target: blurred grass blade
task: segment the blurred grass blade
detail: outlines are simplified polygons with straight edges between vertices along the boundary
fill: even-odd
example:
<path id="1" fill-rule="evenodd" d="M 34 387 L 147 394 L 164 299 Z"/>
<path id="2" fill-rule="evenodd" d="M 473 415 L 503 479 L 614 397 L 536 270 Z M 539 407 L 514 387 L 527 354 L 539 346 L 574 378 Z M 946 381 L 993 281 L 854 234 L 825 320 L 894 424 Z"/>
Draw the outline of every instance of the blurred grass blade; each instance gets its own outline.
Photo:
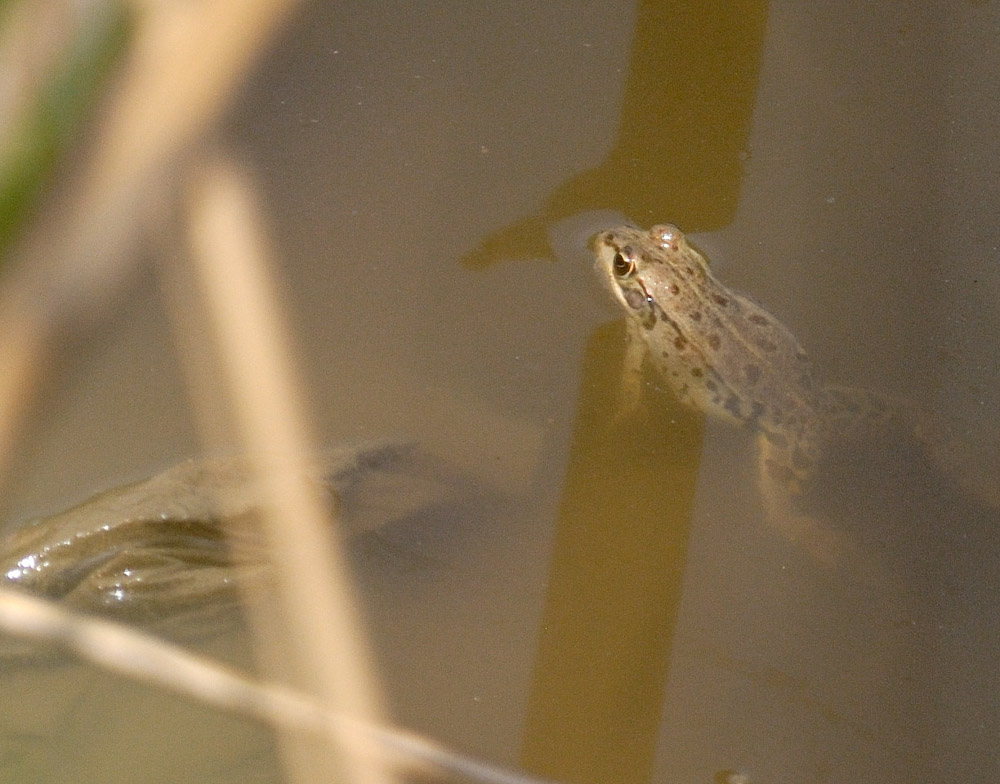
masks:
<path id="1" fill-rule="evenodd" d="M 2 261 L 60 157 L 72 143 L 106 81 L 111 68 L 125 48 L 132 27 L 128 6 L 118 1 L 93 3 L 79 18 L 66 20 L 68 28 L 55 33 L 51 29 L 51 13 L 39 13 L 38 3 L 25 0 L 15 4 L 8 0 L 1 7 L 0 67 L 4 73 L 0 96 L 0 114 L 7 125 L 0 134 L 0 255 Z M 44 73 L 32 84 L 36 74 L 24 73 L 39 65 Z M 62 8 L 64 16 L 71 16 L 73 12 Z M 40 25 L 49 25 L 50 29 L 42 31 Z"/>

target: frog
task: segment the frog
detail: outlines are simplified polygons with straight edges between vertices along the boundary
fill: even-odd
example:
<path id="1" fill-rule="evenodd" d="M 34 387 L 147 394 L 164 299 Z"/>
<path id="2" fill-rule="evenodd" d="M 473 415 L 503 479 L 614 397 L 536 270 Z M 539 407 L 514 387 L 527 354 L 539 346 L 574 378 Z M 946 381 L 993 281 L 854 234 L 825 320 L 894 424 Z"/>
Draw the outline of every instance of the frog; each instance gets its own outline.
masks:
<path id="1" fill-rule="evenodd" d="M 786 324 L 752 298 L 728 287 L 715 276 L 707 260 L 674 224 L 659 224 L 647 230 L 628 225 L 599 232 L 589 240 L 598 274 L 626 315 L 628 338 L 623 375 L 621 410 L 635 410 L 639 401 L 644 367 L 650 366 L 681 403 L 714 419 L 745 428 L 756 436 L 759 485 L 768 519 L 782 526 L 789 538 L 803 542 L 818 559 L 832 565 L 845 557 L 845 541 L 804 508 L 803 498 L 816 483 L 820 465 L 839 444 L 892 429 L 906 431 L 954 475 L 959 484 L 994 509 L 1000 507 L 997 477 L 981 470 L 931 419 L 910 402 L 864 389 L 823 384 L 808 355 Z"/>

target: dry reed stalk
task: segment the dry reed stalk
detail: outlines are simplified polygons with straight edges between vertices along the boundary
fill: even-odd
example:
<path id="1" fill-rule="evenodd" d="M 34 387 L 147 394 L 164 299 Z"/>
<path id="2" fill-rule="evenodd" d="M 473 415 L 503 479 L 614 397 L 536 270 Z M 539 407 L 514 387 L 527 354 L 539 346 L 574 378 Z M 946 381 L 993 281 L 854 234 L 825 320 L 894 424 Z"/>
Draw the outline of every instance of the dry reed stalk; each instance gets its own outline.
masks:
<path id="1" fill-rule="evenodd" d="M 76 180 L 65 184 L 19 246 L 0 298 L 0 468 L 6 466 L 20 421 L 46 364 L 50 361 L 58 333 L 94 319 L 131 269 L 141 215 L 186 157 L 189 150 L 226 105 L 258 53 L 294 5 L 293 0 L 199 0 L 193 3 L 143 3 L 125 67 L 94 128 L 94 142 Z M 331 599 L 334 592 L 321 574 L 328 545 L 318 546 L 315 533 L 285 536 L 283 530 L 271 529 L 276 562 L 283 564 L 282 605 L 306 642 L 303 660 L 328 704 L 335 694 L 364 714 L 373 714 L 372 699 L 362 654 L 356 649 L 354 632 L 346 645 L 329 630 L 307 635 L 312 609 L 318 608 L 348 629 L 356 629 L 352 611 Z M 258 460 L 272 510 L 281 509 L 291 518 L 315 522 L 315 501 L 299 491 L 295 471 L 274 470 L 260 447 L 272 436 L 284 455 L 301 452 L 291 444 L 302 441 L 296 413 L 290 430 L 256 430 L 254 424 L 273 419 L 241 409 L 247 437 Z M 383 777 L 352 763 L 352 781 L 375 782 Z M 330 656 L 343 656 L 352 675 L 340 676 L 328 664 Z M 282 379 L 269 393 L 280 402 L 289 385 Z M 308 577 L 306 590 L 298 588 L 290 567 Z M 263 341 L 278 365 L 282 364 L 277 347 Z"/>
<path id="2" fill-rule="evenodd" d="M 282 656 L 291 656 L 327 709 L 344 711 L 371 722 L 382 719 L 381 698 L 369 665 L 366 639 L 356 613 L 346 563 L 329 528 L 329 512 L 316 487 L 308 481 L 307 456 L 313 453 L 296 376 L 291 366 L 289 344 L 270 273 L 262 228 L 265 221 L 253 201 L 251 188 L 232 166 L 219 159 L 198 167 L 199 176 L 194 185 L 191 220 L 192 264 L 213 333 L 240 439 L 253 465 L 262 500 L 262 524 L 276 570 L 277 604 L 295 646 L 285 645 Z M 389 774 L 366 762 L 372 757 L 345 740 L 339 744 L 338 765 L 346 769 L 348 780 L 360 784 L 382 784 Z M 274 629 L 258 631 L 258 644 L 274 645 Z"/>
<path id="3" fill-rule="evenodd" d="M 141 214 L 188 149 L 223 111 L 251 65 L 295 5 L 294 0 L 199 0 L 190 3 L 142 2 L 125 65 L 94 124 L 94 139 L 74 181 L 62 183 L 57 197 L 51 199 L 14 252 L 0 298 L 0 474 L 5 466 L 30 394 L 50 358 L 58 331 L 91 319 L 105 307 L 131 268 Z"/>
<path id="4" fill-rule="evenodd" d="M 71 613 L 51 602 L 7 589 L 0 589 L 0 630 L 35 641 L 61 644 L 88 661 L 108 670 L 190 698 L 202 704 L 269 724 L 331 738 L 350 738 L 376 755 L 380 762 L 427 773 L 448 772 L 491 784 L 542 784 L 546 782 L 465 757 L 416 734 L 351 718 L 326 709 L 320 702 L 294 690 L 273 683 L 254 682 L 221 664 L 137 630 L 104 620 Z"/>

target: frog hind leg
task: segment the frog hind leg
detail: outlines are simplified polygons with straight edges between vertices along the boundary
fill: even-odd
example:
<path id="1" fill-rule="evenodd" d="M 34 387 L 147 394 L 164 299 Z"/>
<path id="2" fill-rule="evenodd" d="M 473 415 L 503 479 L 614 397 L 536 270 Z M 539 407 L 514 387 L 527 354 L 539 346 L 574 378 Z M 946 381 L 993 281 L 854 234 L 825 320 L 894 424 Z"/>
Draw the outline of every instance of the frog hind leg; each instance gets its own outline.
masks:
<path id="1" fill-rule="evenodd" d="M 960 427 L 937 418 L 911 404 L 908 408 L 912 433 L 923 450 L 948 480 L 956 486 L 965 497 L 991 510 L 1000 510 L 1000 448 L 997 443 L 981 448 L 974 447 L 970 438 L 962 436 Z"/>
<path id="2" fill-rule="evenodd" d="M 758 475 L 762 500 L 767 518 L 790 541 L 802 547 L 819 563 L 832 567 L 842 564 L 849 548 L 846 538 L 817 517 L 803 511 L 803 494 L 811 476 L 813 465 L 797 446 L 786 440 L 772 438 L 763 433 L 758 435 Z"/>
<path id="3" fill-rule="evenodd" d="M 890 432 L 894 429 L 909 434 L 924 453 L 947 478 L 968 498 L 990 509 L 1000 510 L 1000 457 L 995 454 L 983 454 L 972 448 L 967 438 L 963 438 L 958 428 L 911 401 L 856 388 L 833 387 L 828 390 L 832 402 L 831 409 L 825 413 L 825 420 L 834 432 L 840 433 L 842 437 L 871 437 L 872 433 Z"/>

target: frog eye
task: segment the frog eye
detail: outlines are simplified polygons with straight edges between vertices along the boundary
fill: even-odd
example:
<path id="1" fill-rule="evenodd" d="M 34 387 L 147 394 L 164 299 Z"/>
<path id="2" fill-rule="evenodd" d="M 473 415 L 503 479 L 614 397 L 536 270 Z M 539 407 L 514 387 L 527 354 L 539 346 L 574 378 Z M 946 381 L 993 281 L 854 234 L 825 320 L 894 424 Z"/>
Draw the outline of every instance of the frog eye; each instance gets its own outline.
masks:
<path id="1" fill-rule="evenodd" d="M 617 251 L 612 261 L 612 268 L 616 277 L 621 278 L 627 278 L 631 276 L 635 273 L 636 267 L 634 260 L 625 256 L 620 252 Z"/>

